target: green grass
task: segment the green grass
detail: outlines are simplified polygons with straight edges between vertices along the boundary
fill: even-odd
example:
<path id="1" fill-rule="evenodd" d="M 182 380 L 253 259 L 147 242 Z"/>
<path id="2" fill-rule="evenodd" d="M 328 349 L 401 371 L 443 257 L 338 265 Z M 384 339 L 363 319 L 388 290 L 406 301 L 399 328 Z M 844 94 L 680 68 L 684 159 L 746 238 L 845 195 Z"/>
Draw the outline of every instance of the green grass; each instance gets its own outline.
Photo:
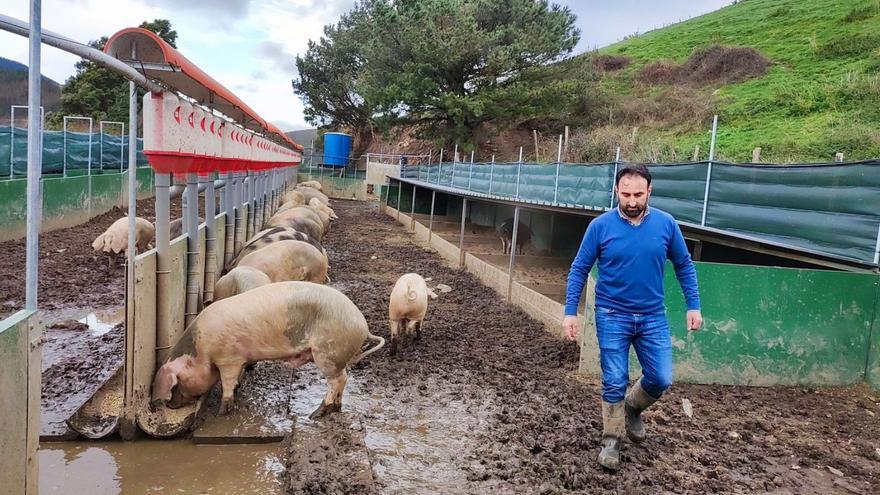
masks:
<path id="1" fill-rule="evenodd" d="M 843 152 L 848 160 L 880 157 L 880 0 L 744 0 L 715 12 L 623 41 L 602 49 L 602 53 L 623 54 L 632 58 L 633 64 L 619 73 L 606 75 L 601 87 L 625 98 L 637 91 L 632 82 L 635 74 L 647 63 L 661 59 L 683 62 L 696 49 L 716 44 L 755 48 L 774 63 L 764 77 L 713 89 L 719 121 L 717 157 L 728 160 L 749 161 L 754 147 L 762 147 L 762 161 L 787 162 L 831 161 L 836 152 Z M 702 125 L 705 131 L 686 130 L 679 124 L 654 123 L 644 130 L 643 138 L 650 137 L 656 149 L 676 150 L 676 155 L 690 157 L 695 144 L 708 151 L 711 120 Z"/>

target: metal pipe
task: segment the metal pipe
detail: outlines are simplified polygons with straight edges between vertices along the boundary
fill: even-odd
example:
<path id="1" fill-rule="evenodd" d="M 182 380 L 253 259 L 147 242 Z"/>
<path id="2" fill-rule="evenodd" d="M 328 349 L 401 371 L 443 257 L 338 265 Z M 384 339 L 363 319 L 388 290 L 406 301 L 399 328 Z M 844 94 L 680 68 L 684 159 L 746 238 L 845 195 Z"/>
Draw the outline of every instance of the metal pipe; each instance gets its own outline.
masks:
<path id="1" fill-rule="evenodd" d="M 488 194 L 492 194 L 493 175 L 494 171 L 494 161 L 495 155 L 492 155 L 492 159 L 490 165 L 490 172 L 489 183 Z"/>
<path id="2" fill-rule="evenodd" d="M 702 227 L 706 225 L 706 221 L 708 204 L 708 199 L 710 187 L 713 164 L 716 138 L 718 115 L 716 114 L 713 119 L 712 136 L 710 146 L 709 161 L 708 165 L 704 196 L 704 201 L 702 210 L 701 223 Z"/>
<path id="3" fill-rule="evenodd" d="M 559 177 L 561 161 L 562 146 L 563 136 L 559 135 L 559 141 L 558 150 L 556 164 L 556 169 L 554 189 L 554 198 L 553 203 L 556 204 L 558 200 L 558 195 Z"/>
<path id="4" fill-rule="evenodd" d="M 205 203 L 206 239 L 206 253 L 204 275 L 204 301 L 213 301 L 213 296 L 217 266 L 216 227 L 215 223 L 216 211 L 216 197 L 214 183 L 210 176 L 205 176 L 204 182 L 206 183 L 205 197 L 204 199 Z"/>
<path id="5" fill-rule="evenodd" d="M 235 209 L 234 220 L 234 255 L 237 255 L 241 250 L 243 243 L 243 228 L 242 199 L 243 186 L 241 172 L 233 172 L 233 200 Z"/>
<path id="6" fill-rule="evenodd" d="M 432 234 L 433 221 L 435 206 L 436 194 L 436 190 L 432 190 L 431 208 L 430 213 L 428 231 L 429 229 L 428 240 L 429 245 L 431 240 Z"/>
<path id="7" fill-rule="evenodd" d="M 618 146 L 616 152 L 613 172 L 611 180 L 612 180 L 610 196 L 610 204 L 609 208 L 613 208 L 614 206 L 615 191 L 616 183 L 616 177 L 618 169 L 620 153 L 620 146 Z"/>
<path id="8" fill-rule="evenodd" d="M 510 254 L 509 269 L 508 273 L 509 277 L 507 295 L 508 302 L 512 302 L 512 287 L 514 280 L 514 272 L 516 249 L 517 242 L 520 211 L 520 206 L 516 206 L 514 216 L 512 237 L 510 247 Z"/>
<path id="9" fill-rule="evenodd" d="M 875 264 L 880 264 L 880 226 L 878 226 L 878 230 L 877 239 L 875 247 L 874 265 Z"/>
<path id="10" fill-rule="evenodd" d="M 469 168 L 469 173 L 468 177 L 467 190 L 470 191 L 471 189 L 471 185 L 472 173 L 474 161 L 474 151 L 472 151 L 471 154 L 471 158 Z"/>
<path id="11" fill-rule="evenodd" d="M 189 325 L 198 313 L 199 282 L 198 277 L 199 273 L 198 260 L 199 251 L 198 234 L 198 179 L 196 173 L 187 173 L 186 203 L 184 211 L 187 234 L 187 272 L 185 310 L 185 328 Z"/>
<path id="12" fill-rule="evenodd" d="M 398 192 L 396 206 L 396 219 L 399 221 L 400 210 L 401 206 L 402 182 L 398 181 Z"/>
<path id="13" fill-rule="evenodd" d="M 463 243 L 464 245 L 464 237 L 466 217 L 467 205 L 467 198 L 463 197 L 462 200 L 462 213 L 460 230 L 459 249 L 460 252 L 459 267 L 464 266 L 465 253 Z"/>
<path id="14" fill-rule="evenodd" d="M 518 199 L 519 197 L 519 182 L 521 170 L 523 150 L 522 145 L 519 150 L 519 157 L 517 167 L 516 181 L 515 194 L 515 198 Z"/>
<path id="15" fill-rule="evenodd" d="M 101 51 L 50 31 L 44 31 L 38 34 L 43 43 L 98 63 L 112 69 L 128 80 L 153 92 L 162 92 L 163 88 L 147 78 L 137 70 L 123 62 Z M 29 36 L 29 25 L 25 22 L 6 15 L 0 14 L 0 29 L 23 36 Z"/>
<path id="16" fill-rule="evenodd" d="M 26 281 L 25 289 L 26 297 L 25 309 L 36 312 L 38 304 L 38 265 L 39 237 L 42 215 L 42 195 L 41 184 L 42 162 L 42 123 L 39 114 L 41 91 L 41 0 L 31 0 L 30 6 L 29 53 L 28 90 L 28 158 L 26 191 L 27 198 Z"/>
<path id="17" fill-rule="evenodd" d="M 156 269 L 156 304 L 157 318 L 156 329 L 157 365 L 163 364 L 170 351 L 172 343 L 170 335 L 171 319 L 170 312 L 172 305 L 170 299 L 170 232 L 169 228 L 170 214 L 170 189 L 172 178 L 170 174 L 157 173 L 155 177 L 155 205 L 156 219 L 155 230 L 157 254 Z"/>
<path id="18" fill-rule="evenodd" d="M 414 215 L 416 199 L 417 186 L 413 185 L 413 191 L 411 205 L 411 211 L 410 220 L 411 218 L 410 230 L 414 232 L 415 226 L 415 220 Z"/>
<path id="19" fill-rule="evenodd" d="M 229 186 L 225 188 L 222 194 L 225 199 L 225 207 L 223 208 L 225 215 L 225 223 L 226 227 L 225 238 L 224 261 L 224 268 L 228 267 L 234 257 L 234 235 L 235 215 L 233 193 L 234 189 L 233 182 L 233 176 L 232 172 L 226 172 L 226 181 Z"/>

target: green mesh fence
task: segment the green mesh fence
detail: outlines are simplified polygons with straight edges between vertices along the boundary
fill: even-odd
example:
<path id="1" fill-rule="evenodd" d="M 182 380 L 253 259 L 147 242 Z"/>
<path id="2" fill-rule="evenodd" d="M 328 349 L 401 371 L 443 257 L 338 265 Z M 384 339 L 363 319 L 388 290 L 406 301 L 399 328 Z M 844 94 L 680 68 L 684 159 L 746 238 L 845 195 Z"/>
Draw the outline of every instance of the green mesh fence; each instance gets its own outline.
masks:
<path id="1" fill-rule="evenodd" d="M 683 222 L 715 228 L 772 242 L 876 265 L 880 254 L 880 160 L 842 164 L 758 165 L 717 162 L 712 164 L 704 221 L 704 200 L 709 169 L 709 162 L 649 165 L 653 179 L 652 206 L 667 211 Z M 457 163 L 444 163 L 409 167 L 402 176 L 473 192 L 535 203 L 606 209 L 614 206 L 612 187 L 616 164 Z"/>
<path id="2" fill-rule="evenodd" d="M 42 174 L 61 174 L 66 172 L 75 175 L 88 172 L 99 173 L 105 170 L 112 171 L 119 171 L 121 165 L 127 167 L 128 153 L 128 138 L 110 134 L 72 132 L 54 131 L 43 131 Z M 23 128 L 11 128 L 7 126 L 0 126 L 0 179 L 26 176 L 27 162 L 27 130 Z M 143 152 L 143 139 L 138 139 L 138 147 L 137 162 L 139 167 L 149 165 Z"/>

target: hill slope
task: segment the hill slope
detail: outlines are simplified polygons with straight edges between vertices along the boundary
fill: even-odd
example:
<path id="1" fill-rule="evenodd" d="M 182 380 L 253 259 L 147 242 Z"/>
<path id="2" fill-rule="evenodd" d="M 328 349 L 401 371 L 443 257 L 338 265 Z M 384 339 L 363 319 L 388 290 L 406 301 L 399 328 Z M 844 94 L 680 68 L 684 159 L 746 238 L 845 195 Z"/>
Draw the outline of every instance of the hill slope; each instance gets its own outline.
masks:
<path id="1" fill-rule="evenodd" d="M 754 147 L 762 147 L 761 161 L 789 162 L 830 161 L 836 152 L 843 152 L 847 161 L 880 156 L 880 0 L 744 0 L 718 11 L 616 43 L 593 54 L 582 54 L 575 61 L 603 67 L 602 61 L 624 61 L 603 74 L 600 84 L 606 97 L 607 117 L 601 121 L 586 122 L 574 149 L 589 158 L 615 141 L 622 141 L 628 158 L 647 160 L 686 160 L 692 157 L 695 144 L 700 146 L 702 159 L 708 154 L 712 112 L 720 114 L 716 157 L 737 161 L 750 161 Z M 753 48 L 771 62 L 765 74 L 737 83 L 659 82 L 656 72 L 685 63 L 694 51 L 713 46 Z"/>
<path id="2" fill-rule="evenodd" d="M 0 122 L 7 125 L 10 114 L 10 105 L 27 105 L 27 100 L 28 73 L 27 66 L 11 60 L 0 57 Z M 46 113 L 57 110 L 60 105 L 61 85 L 43 75 L 41 84 L 42 104 Z M 22 120 L 16 125 L 24 125 Z M 16 114 L 18 120 L 19 110 Z M 21 115 L 25 115 L 24 110 Z"/>

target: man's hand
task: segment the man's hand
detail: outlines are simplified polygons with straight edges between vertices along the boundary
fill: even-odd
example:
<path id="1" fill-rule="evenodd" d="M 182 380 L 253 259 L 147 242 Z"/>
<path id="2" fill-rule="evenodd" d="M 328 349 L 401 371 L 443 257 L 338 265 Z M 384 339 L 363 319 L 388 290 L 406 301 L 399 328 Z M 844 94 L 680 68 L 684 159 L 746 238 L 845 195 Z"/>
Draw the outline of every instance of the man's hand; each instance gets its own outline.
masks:
<path id="1" fill-rule="evenodd" d="M 700 310 L 689 310 L 686 317 L 687 323 L 687 327 L 689 331 L 696 331 L 701 328 L 703 323 L 703 319 Z"/>
<path id="2" fill-rule="evenodd" d="M 578 320 L 576 316 L 565 316 L 563 322 L 563 328 L 568 338 L 572 341 L 576 341 L 578 336 Z"/>

